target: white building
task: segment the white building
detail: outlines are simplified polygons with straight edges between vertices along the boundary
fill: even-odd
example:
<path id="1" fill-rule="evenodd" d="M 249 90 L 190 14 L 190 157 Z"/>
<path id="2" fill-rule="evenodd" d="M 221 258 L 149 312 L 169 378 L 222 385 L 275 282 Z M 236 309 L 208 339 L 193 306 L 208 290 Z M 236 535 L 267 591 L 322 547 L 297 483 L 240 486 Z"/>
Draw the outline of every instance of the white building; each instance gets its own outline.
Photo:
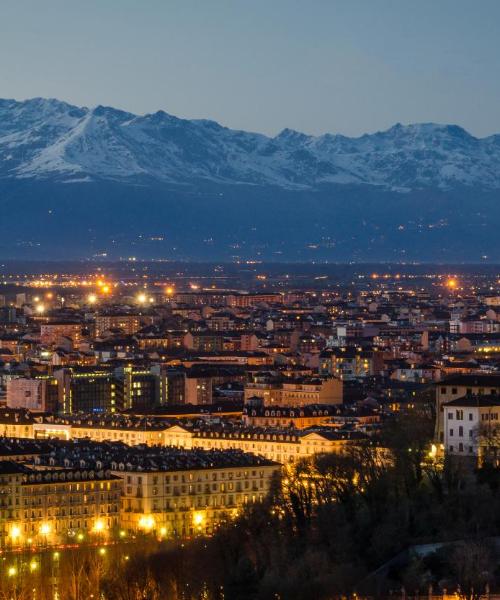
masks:
<path id="1" fill-rule="evenodd" d="M 480 465 L 486 460 L 491 460 L 496 463 L 500 463 L 500 397 L 496 395 L 468 395 L 448 402 L 443 405 L 444 429 L 444 443 L 446 455 L 450 457 L 467 457 Z"/>

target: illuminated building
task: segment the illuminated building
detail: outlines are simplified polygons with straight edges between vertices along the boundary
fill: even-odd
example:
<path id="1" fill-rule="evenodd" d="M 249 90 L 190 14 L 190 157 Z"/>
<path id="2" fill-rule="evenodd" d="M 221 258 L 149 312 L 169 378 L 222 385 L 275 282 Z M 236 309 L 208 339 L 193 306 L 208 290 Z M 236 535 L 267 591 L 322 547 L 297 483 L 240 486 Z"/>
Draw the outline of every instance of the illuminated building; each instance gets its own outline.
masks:
<path id="1" fill-rule="evenodd" d="M 128 335 L 132 335 L 141 329 L 142 325 L 141 318 L 139 315 L 133 314 L 112 313 L 110 314 L 98 314 L 95 318 L 95 324 L 96 336 L 99 337 L 105 332 L 109 330 L 117 329 Z"/>
<path id="2" fill-rule="evenodd" d="M 281 380 L 271 379 L 261 381 L 257 380 L 246 383 L 244 390 L 244 398 L 246 403 L 251 397 L 258 397 L 263 399 L 264 405 L 269 406 L 273 405 L 295 407 L 313 404 L 340 404 L 343 400 L 343 385 L 341 380 L 333 377 L 321 378 L 312 378 L 286 378 Z"/>
<path id="3" fill-rule="evenodd" d="M 70 542 L 78 533 L 89 534 L 94 530 L 97 524 L 101 524 L 100 533 L 107 537 L 118 524 L 122 481 L 108 471 L 100 471 L 92 469 L 50 469 L 38 470 L 12 461 L 0 461 L 0 506 L 2 517 L 0 521 L 0 548 L 55 545 Z"/>
<path id="4" fill-rule="evenodd" d="M 364 378 L 372 376 L 379 372 L 383 364 L 381 354 L 355 347 L 343 347 L 323 350 L 320 354 L 320 374 L 331 375 L 343 380 L 351 380 L 359 378 Z"/>
<path id="5" fill-rule="evenodd" d="M 70 338 L 75 345 L 78 345 L 82 338 L 82 323 L 78 322 L 50 322 L 41 324 L 41 343 L 47 345 L 52 345 L 57 344 L 62 337 Z"/>
<path id="6" fill-rule="evenodd" d="M 243 408 L 243 422 L 246 426 L 259 427 L 292 427 L 298 429 L 302 429 L 321 425 L 329 420 L 336 412 L 334 408 L 324 405 L 311 405 L 303 407 L 281 407 L 277 406 L 267 407 L 252 404 L 251 399 L 249 404 Z"/>
<path id="7" fill-rule="evenodd" d="M 341 452 L 350 445 L 362 443 L 366 440 L 365 436 L 356 432 L 338 432 L 329 427 L 316 427 L 303 429 L 247 427 L 229 423 L 222 427 L 216 423 L 212 425 L 202 420 L 184 422 L 177 419 L 155 419 L 151 417 L 127 417 L 119 415 L 85 416 L 31 420 L 12 424 L 12 416 L 7 425 L 2 422 L 6 420 L 0 413 L 0 431 L 3 427 L 9 436 L 37 439 L 59 438 L 65 440 L 89 439 L 98 442 L 121 442 L 134 446 L 171 446 L 188 449 L 202 448 L 208 450 L 238 450 L 255 454 L 280 463 L 292 462 L 322 452 Z"/>
<path id="8" fill-rule="evenodd" d="M 122 398 L 121 387 L 113 373 L 105 369 L 84 369 L 65 368 L 54 371 L 54 375 L 59 384 L 59 413 L 70 414 L 81 412 L 112 413 L 122 408 Z"/>
<path id="9" fill-rule="evenodd" d="M 237 451 L 221 452 L 193 450 L 184 463 L 182 455 L 177 456 L 171 449 L 166 449 L 163 460 L 160 454 L 151 464 L 144 459 L 139 470 L 131 469 L 123 464 L 116 473 L 122 477 L 124 481 L 121 516 L 121 528 L 131 531 L 153 532 L 160 536 L 190 536 L 198 534 L 211 534 L 220 523 L 233 517 L 248 503 L 262 501 L 268 493 L 273 475 L 280 470 L 280 466 L 270 461 Z"/>

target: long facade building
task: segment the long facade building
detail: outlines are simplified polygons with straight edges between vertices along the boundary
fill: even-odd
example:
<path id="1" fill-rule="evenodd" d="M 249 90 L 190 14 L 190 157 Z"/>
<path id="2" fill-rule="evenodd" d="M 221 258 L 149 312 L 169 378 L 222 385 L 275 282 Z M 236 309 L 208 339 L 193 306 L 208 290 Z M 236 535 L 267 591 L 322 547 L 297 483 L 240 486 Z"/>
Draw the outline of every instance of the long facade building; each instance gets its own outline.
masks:
<path id="1" fill-rule="evenodd" d="M 0 466 L 0 548 L 9 548 L 52 545 L 75 541 L 79 535 L 110 532 L 119 526 L 119 512 L 122 481 L 109 471 L 89 469 L 70 468 L 38 470 L 15 461 L 1 461 Z"/>
<path id="2" fill-rule="evenodd" d="M 273 477 L 280 472 L 280 464 L 237 450 L 228 451 L 166 448 L 130 447 L 120 443 L 86 443 L 55 441 L 36 442 L 10 439 L 0 441 L 0 458 L 9 458 L 0 462 L 0 549 L 13 549 L 25 547 L 41 547 L 73 543 L 94 543 L 140 533 L 166 538 L 211 534 L 221 523 L 235 517 L 246 504 L 263 501 L 269 491 Z"/>
<path id="3" fill-rule="evenodd" d="M 83 416 L 72 418 L 53 418 L 49 420 L 30 418 L 28 413 L 10 411 L 9 417 L 4 413 L 0 413 L 0 431 L 4 430 L 4 435 L 15 437 L 38 439 L 57 439 L 70 440 L 85 439 L 101 442 L 109 441 L 122 442 L 129 445 L 166 446 L 189 449 L 197 448 L 206 449 L 231 450 L 235 449 L 256 454 L 267 459 L 284 464 L 312 456 L 319 453 L 341 452 L 351 445 L 363 443 L 367 439 L 365 435 L 359 432 L 333 430 L 329 427 L 314 427 L 302 429 L 249 427 L 228 423 L 223 424 L 206 422 L 202 419 L 192 421 L 157 419 L 142 417 L 125 417 L 121 415 L 112 415 L 95 417 Z"/>

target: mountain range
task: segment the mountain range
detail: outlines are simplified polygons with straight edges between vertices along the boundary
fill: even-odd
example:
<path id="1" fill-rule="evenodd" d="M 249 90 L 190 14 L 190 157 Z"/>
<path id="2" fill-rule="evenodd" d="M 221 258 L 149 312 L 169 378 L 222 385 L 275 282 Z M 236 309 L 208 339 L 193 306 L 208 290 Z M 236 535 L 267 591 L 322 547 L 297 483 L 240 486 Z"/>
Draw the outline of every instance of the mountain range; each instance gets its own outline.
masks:
<path id="1" fill-rule="evenodd" d="M 0 100 L 0 258 L 31 257 L 90 257 L 94 256 L 199 259 L 264 258 L 268 260 L 410 260 L 471 262 L 500 259 L 500 246 L 496 232 L 500 214 L 500 134 L 478 139 L 457 125 L 422 124 L 396 125 L 387 130 L 354 138 L 330 133 L 314 137 L 287 128 L 274 137 L 226 128 L 213 121 L 181 119 L 161 111 L 142 116 L 108 107 L 82 108 L 54 99 L 37 98 L 24 101 Z"/>

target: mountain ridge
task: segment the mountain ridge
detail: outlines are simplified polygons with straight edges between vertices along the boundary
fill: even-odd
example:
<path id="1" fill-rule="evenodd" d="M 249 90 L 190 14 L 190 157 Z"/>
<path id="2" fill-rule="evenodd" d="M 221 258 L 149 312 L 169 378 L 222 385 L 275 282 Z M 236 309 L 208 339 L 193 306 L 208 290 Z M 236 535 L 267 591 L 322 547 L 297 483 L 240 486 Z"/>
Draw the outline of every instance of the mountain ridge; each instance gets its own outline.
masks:
<path id="1" fill-rule="evenodd" d="M 330 185 L 367 185 L 397 192 L 424 189 L 450 190 L 462 187 L 483 190 L 500 190 L 500 134 L 476 138 L 459 125 L 426 123 L 404 125 L 397 123 L 386 130 L 354 137 L 330 133 L 314 136 L 286 128 L 273 137 L 258 133 L 234 130 L 207 119 L 182 119 L 162 111 L 141 115 L 101 105 L 92 108 L 80 107 L 55 99 L 34 98 L 23 101 L 0 99 L 0 181 L 12 179 L 51 180 L 62 183 L 80 183 L 103 180 L 132 184 L 149 182 L 195 187 L 204 182 L 217 184 L 271 186 L 292 190 L 315 189 Z"/>

